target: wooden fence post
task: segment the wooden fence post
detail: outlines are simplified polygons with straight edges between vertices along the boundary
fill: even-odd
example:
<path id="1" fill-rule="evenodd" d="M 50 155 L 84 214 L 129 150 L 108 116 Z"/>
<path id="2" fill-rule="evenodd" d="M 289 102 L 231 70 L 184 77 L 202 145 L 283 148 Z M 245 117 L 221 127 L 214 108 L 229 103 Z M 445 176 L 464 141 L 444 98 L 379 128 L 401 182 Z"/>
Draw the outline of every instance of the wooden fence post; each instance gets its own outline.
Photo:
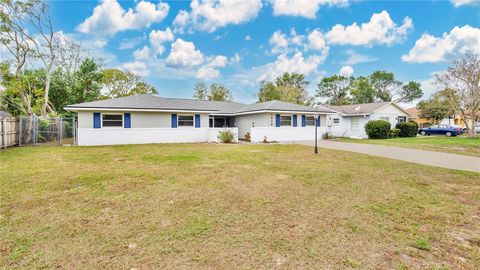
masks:
<path id="1" fill-rule="evenodd" d="M 2 139 L 1 137 L 2 141 L 2 148 L 7 148 L 7 141 L 6 143 L 7 135 L 7 131 L 6 118 L 3 118 L 2 121 Z"/>

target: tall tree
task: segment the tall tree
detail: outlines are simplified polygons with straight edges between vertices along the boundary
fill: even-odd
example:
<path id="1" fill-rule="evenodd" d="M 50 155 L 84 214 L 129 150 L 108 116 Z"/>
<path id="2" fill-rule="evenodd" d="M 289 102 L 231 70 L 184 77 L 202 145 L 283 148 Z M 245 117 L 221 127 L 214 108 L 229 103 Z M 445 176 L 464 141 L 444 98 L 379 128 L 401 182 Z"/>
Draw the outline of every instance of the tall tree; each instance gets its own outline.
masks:
<path id="1" fill-rule="evenodd" d="M 43 1 L 39 0 L 0 0 L 0 41 L 5 48 L 11 53 L 16 63 L 15 66 L 17 80 L 21 81 L 20 75 L 26 64 L 31 63 L 31 71 L 41 65 L 44 73 L 42 105 L 40 113 L 43 116 L 54 112 L 50 99 L 50 86 L 52 75 L 59 63 L 58 59 L 62 48 L 61 43 L 66 42 L 66 38 L 61 32 L 55 32 L 52 23 L 47 4 Z M 22 98 L 25 104 L 28 100 L 27 97 Z"/>
<path id="2" fill-rule="evenodd" d="M 134 73 L 122 71 L 118 69 L 106 69 L 102 71 L 102 84 L 105 91 L 105 95 L 110 98 L 114 98 L 128 96 L 138 94 L 157 94 L 157 90 L 153 87 L 140 80 L 142 78 Z"/>
<path id="3" fill-rule="evenodd" d="M 374 71 L 370 76 L 369 74 L 368 80 L 371 85 L 373 89 L 373 94 L 376 101 L 392 101 L 392 97 L 395 92 L 401 87 L 402 83 L 396 79 L 393 73 L 384 71 Z"/>
<path id="4" fill-rule="evenodd" d="M 21 13 L 21 5 L 14 1 L 0 0 L 0 44 L 11 54 L 12 58 L 8 61 L 2 63 L 2 84 L 5 90 L 2 96 L 2 104 L 10 103 L 10 108 L 15 108 L 23 113 L 23 115 L 30 116 L 34 115 L 32 108 L 32 95 L 29 86 L 24 84 L 25 80 L 22 80 L 23 72 L 29 56 L 32 53 L 29 44 L 29 40 L 21 22 L 21 16 L 17 15 Z M 14 90 L 19 98 L 14 98 L 10 95 L 6 95 L 7 89 L 10 93 Z M 9 70 L 11 66 L 15 72 L 12 77 Z"/>
<path id="5" fill-rule="evenodd" d="M 406 84 L 403 85 L 399 91 L 399 93 L 398 98 L 394 101 L 397 102 L 410 102 L 417 99 L 421 98 L 423 95 L 423 91 L 422 91 L 420 83 L 413 81 L 411 81 Z"/>
<path id="6" fill-rule="evenodd" d="M 437 124 L 447 117 L 451 116 L 454 112 L 449 105 L 447 97 L 447 93 L 448 89 L 443 91 L 438 92 L 433 95 L 427 100 L 423 100 L 418 103 L 417 107 L 419 110 L 419 116 L 431 120 L 433 124 Z"/>
<path id="7" fill-rule="evenodd" d="M 207 84 L 204 82 L 197 82 L 194 87 L 194 92 L 193 97 L 194 99 L 203 100 L 207 100 L 208 98 L 208 93 Z"/>
<path id="8" fill-rule="evenodd" d="M 370 103 L 375 102 L 375 90 L 366 77 L 357 77 L 359 78 L 355 78 L 349 86 L 350 93 L 352 97 L 352 103 L 355 104 L 366 103 Z"/>
<path id="9" fill-rule="evenodd" d="M 450 106 L 463 120 L 471 137 L 476 136 L 475 127 L 480 117 L 480 54 L 469 53 L 468 53 L 462 58 L 454 61 L 452 65 L 444 73 L 436 75 L 436 81 L 445 88 L 450 90 L 446 92 L 447 99 Z"/>
<path id="10" fill-rule="evenodd" d="M 232 101 L 233 97 L 231 91 L 223 85 L 214 83 L 213 82 L 210 86 L 210 90 L 208 96 L 208 100 L 217 101 Z"/>
<path id="11" fill-rule="evenodd" d="M 396 79 L 394 73 L 385 71 L 374 71 L 368 78 L 369 82 L 374 90 L 374 95 L 375 101 L 385 101 L 406 102 L 410 102 L 414 100 L 422 97 L 423 93 L 418 82 L 411 81 L 405 84 L 400 81 Z"/>
<path id="12" fill-rule="evenodd" d="M 94 58 L 88 58 L 84 59 L 79 68 L 73 74 L 73 80 L 74 82 L 72 86 L 71 93 L 74 98 L 71 103 L 78 103 L 100 99 L 101 98 L 102 78 L 103 74 L 101 70 L 101 66 L 95 62 Z"/>
<path id="13" fill-rule="evenodd" d="M 225 86 L 221 84 L 215 83 L 211 83 L 208 87 L 205 82 L 197 82 L 194 88 L 194 93 L 192 98 L 201 100 L 222 101 L 232 101 L 233 97 L 232 92 Z"/>
<path id="14" fill-rule="evenodd" d="M 344 76 L 334 75 L 330 77 L 325 77 L 318 83 L 317 96 L 323 98 L 327 99 L 326 103 L 333 105 L 342 105 L 349 104 L 350 100 L 348 96 L 348 88 L 351 82 L 352 78 L 348 78 Z"/>
<path id="15" fill-rule="evenodd" d="M 314 97 L 309 96 L 308 92 L 306 88 L 309 84 L 304 75 L 297 73 L 289 73 L 287 72 L 276 78 L 274 82 L 262 82 L 258 94 L 257 92 L 258 102 L 274 100 L 280 100 L 293 103 L 305 105 L 310 105 L 314 102 Z"/>

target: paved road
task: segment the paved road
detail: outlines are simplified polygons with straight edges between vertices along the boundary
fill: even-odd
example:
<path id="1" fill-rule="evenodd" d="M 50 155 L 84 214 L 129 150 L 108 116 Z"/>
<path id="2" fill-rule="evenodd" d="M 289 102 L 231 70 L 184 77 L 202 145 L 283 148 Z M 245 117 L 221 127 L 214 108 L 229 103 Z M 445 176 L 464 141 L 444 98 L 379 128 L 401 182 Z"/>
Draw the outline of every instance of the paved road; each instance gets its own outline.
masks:
<path id="1" fill-rule="evenodd" d="M 480 158 L 476 157 L 445 153 L 397 147 L 389 146 L 367 144 L 338 142 L 319 140 L 318 147 L 355 152 L 405 161 L 410 162 L 452 169 L 471 171 L 480 173 Z M 314 141 L 298 141 L 294 143 L 312 146 L 314 145 Z"/>

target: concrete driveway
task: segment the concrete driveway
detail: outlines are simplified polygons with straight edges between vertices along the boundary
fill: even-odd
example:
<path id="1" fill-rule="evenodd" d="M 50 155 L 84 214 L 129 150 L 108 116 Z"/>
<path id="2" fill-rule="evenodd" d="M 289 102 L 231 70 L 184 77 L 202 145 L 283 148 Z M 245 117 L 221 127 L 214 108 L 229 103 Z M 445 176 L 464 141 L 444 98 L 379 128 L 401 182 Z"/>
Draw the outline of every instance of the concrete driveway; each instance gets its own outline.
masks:
<path id="1" fill-rule="evenodd" d="M 352 143 L 318 140 L 318 147 L 331 149 L 348 151 L 394 159 L 421 164 L 452 169 L 471 171 L 480 173 L 480 158 L 478 157 L 468 156 L 446 153 L 421 150 L 389 146 Z M 298 141 L 293 143 L 311 146 L 314 146 L 314 141 Z"/>

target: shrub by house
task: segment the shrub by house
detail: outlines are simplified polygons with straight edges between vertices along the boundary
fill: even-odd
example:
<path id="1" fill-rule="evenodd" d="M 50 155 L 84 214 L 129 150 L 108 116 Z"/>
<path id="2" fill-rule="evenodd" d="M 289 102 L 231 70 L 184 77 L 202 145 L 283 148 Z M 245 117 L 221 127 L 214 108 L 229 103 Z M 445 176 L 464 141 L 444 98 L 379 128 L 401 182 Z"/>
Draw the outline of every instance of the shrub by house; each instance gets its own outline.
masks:
<path id="1" fill-rule="evenodd" d="M 370 120 L 365 126 L 365 130 L 368 136 L 368 138 L 373 139 L 387 139 L 389 136 L 389 134 L 391 127 L 390 123 L 388 121 L 380 120 Z"/>
<path id="2" fill-rule="evenodd" d="M 416 137 L 418 129 L 418 124 L 414 122 L 404 122 L 400 123 L 397 123 L 395 128 L 400 130 L 399 135 L 399 137 Z"/>

